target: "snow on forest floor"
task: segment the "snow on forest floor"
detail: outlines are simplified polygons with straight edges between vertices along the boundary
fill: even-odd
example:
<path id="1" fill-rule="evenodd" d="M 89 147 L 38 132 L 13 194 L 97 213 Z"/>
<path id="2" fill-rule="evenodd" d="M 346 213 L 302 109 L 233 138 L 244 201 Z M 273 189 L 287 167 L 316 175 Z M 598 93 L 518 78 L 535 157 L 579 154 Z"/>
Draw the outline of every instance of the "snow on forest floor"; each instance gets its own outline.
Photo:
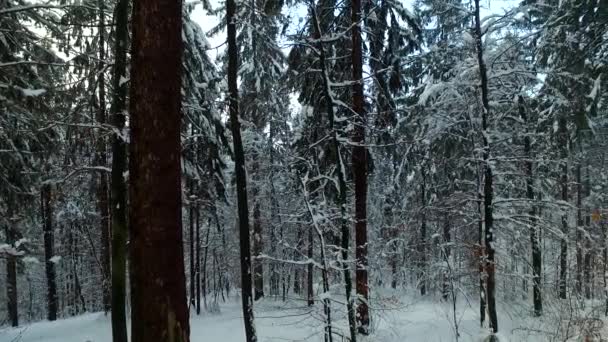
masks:
<path id="1" fill-rule="evenodd" d="M 457 341 L 454 336 L 453 312 L 451 304 L 428 300 L 418 301 L 386 297 L 373 313 L 372 335 L 358 339 L 363 342 L 438 342 Z M 260 342 L 297 341 L 322 341 L 321 304 L 312 309 L 303 306 L 302 302 L 284 302 L 272 300 L 267 300 L 256 304 L 256 326 Z M 39 322 L 17 328 L 0 328 L 0 342 L 111 342 L 110 318 L 102 313 L 91 313 L 72 318 L 59 320 L 55 322 Z M 206 312 L 200 316 L 193 313 L 191 317 L 191 342 L 241 342 L 245 340 L 239 298 L 231 298 L 228 302 L 221 304 L 219 312 L 213 313 Z M 501 336 L 500 342 L 541 342 L 555 340 L 549 336 L 555 329 L 556 324 L 523 315 L 503 311 L 499 313 Z M 462 303 L 458 305 L 457 316 L 461 342 L 478 342 L 483 340 L 483 332 L 479 327 L 478 306 Z M 332 314 L 340 319 L 335 323 L 335 331 L 346 332 L 345 320 L 338 308 L 342 305 L 334 304 Z M 342 338 L 335 338 L 334 342 L 342 342 Z M 583 341 L 580 337 L 568 341 Z"/>

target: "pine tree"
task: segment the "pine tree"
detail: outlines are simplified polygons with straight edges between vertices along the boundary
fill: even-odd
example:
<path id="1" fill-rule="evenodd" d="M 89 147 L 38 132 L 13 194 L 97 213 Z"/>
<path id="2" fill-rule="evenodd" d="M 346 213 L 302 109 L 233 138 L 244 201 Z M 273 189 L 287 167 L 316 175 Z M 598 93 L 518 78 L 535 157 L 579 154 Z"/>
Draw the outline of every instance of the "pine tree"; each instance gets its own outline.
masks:
<path id="1" fill-rule="evenodd" d="M 138 0 L 133 3 L 133 50 L 131 74 L 130 123 L 130 157 L 129 161 L 130 189 L 129 231 L 131 248 L 132 322 L 131 334 L 133 342 L 154 341 L 190 341 L 189 318 L 185 287 L 185 278 L 181 218 L 181 145 L 180 128 L 181 124 L 182 48 L 182 2 L 163 0 Z"/>

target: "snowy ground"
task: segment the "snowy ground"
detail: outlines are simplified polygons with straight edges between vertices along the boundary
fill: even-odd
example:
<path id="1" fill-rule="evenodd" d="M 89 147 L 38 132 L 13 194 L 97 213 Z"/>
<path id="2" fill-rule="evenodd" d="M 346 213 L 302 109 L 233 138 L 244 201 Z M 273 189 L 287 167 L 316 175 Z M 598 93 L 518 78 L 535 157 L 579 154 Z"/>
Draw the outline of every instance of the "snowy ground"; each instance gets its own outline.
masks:
<path id="1" fill-rule="evenodd" d="M 374 311 L 373 334 L 359 340 L 365 342 L 438 342 L 457 341 L 454 333 L 453 312 L 450 305 L 433 301 L 415 301 L 386 297 Z M 297 341 L 322 341 L 322 328 L 320 308 L 311 309 L 303 307 L 301 303 L 268 300 L 256 306 L 256 324 L 260 342 Z M 14 329 L 8 328 L 0 329 L 0 342 L 111 342 L 110 319 L 102 313 L 90 313 L 78 317 L 51 322 L 40 322 Z M 222 305 L 219 313 L 206 313 L 200 316 L 192 315 L 191 326 L 191 342 L 240 342 L 245 341 L 238 298 L 234 298 Z M 530 317 L 514 316 L 513 312 L 502 312 L 500 316 L 501 334 L 501 342 L 543 342 L 552 340 L 548 333 L 555 326 Z M 479 328 L 477 306 L 463 303 L 458 308 L 456 317 L 459 324 L 460 337 L 458 341 L 467 342 L 478 342 L 483 340 L 483 331 Z M 345 320 L 341 319 L 336 324 L 336 330 L 344 329 Z M 334 309 L 334 316 L 341 316 L 336 303 Z M 342 342 L 342 338 L 336 338 L 334 342 Z"/>

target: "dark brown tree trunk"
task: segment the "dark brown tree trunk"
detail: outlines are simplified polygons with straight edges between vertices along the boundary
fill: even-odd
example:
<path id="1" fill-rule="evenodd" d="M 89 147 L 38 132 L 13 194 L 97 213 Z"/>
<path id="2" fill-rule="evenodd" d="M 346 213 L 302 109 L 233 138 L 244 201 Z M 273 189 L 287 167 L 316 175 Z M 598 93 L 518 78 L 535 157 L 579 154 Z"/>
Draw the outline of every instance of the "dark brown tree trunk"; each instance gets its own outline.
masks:
<path id="1" fill-rule="evenodd" d="M 426 256 L 426 237 L 427 233 L 426 210 L 426 177 L 424 167 L 422 171 L 421 197 L 421 212 L 420 214 L 421 224 L 418 247 L 419 257 L 420 261 L 418 267 L 418 283 L 419 289 L 421 296 L 426 295 L 426 274 L 425 270 L 427 265 Z"/>
<path id="2" fill-rule="evenodd" d="M 490 156 L 490 148 L 488 138 L 489 122 L 490 112 L 488 80 L 486 66 L 483 56 L 483 48 L 479 0 L 475 0 L 475 39 L 480 80 L 482 107 L 482 131 L 484 172 L 483 195 L 484 231 L 485 265 L 487 306 L 488 314 L 490 321 L 490 328 L 494 334 L 498 332 L 498 325 L 496 309 L 495 288 L 495 253 L 493 244 L 494 240 L 493 209 L 493 173 L 489 158 Z"/>
<path id="3" fill-rule="evenodd" d="M 529 209 L 530 223 L 530 235 L 532 254 L 532 269 L 533 291 L 533 300 L 534 316 L 542 316 L 541 276 L 542 272 L 542 252 L 541 250 L 539 228 L 537 224 L 535 199 L 534 192 L 533 155 L 531 147 L 531 141 L 530 132 L 527 126 L 524 140 L 524 153 L 526 160 L 525 164 L 526 182 L 526 196 L 529 202 L 530 210 Z M 530 123 L 524 104 L 522 96 L 518 96 L 518 102 L 520 114 L 523 121 L 528 126 Z"/>
<path id="4" fill-rule="evenodd" d="M 449 219 L 447 213 L 445 216 L 443 228 L 443 242 L 445 245 L 443 248 L 444 257 L 446 264 L 446 268 L 443 273 L 442 294 L 443 300 L 448 301 L 451 290 L 451 281 L 450 266 L 449 264 L 451 256 L 451 246 L 450 248 L 451 240 L 451 236 Z"/>
<path id="5" fill-rule="evenodd" d="M 281 224 L 279 215 L 280 209 L 274 184 L 275 180 L 274 163 L 274 150 L 275 120 L 271 119 L 269 123 L 269 137 L 268 141 L 270 157 L 269 163 L 270 165 L 269 177 L 270 185 L 270 224 L 268 225 L 270 238 L 270 256 L 277 256 L 277 243 L 276 239 L 275 228 L 277 225 L 281 229 L 280 234 L 282 238 L 283 233 L 282 229 L 283 225 Z M 270 296 L 279 296 L 279 282 L 280 278 L 277 263 L 271 261 L 269 265 L 270 283 Z M 285 295 L 285 282 L 283 282 L 283 292 Z M 281 253 L 280 258 L 286 257 Z"/>
<path id="6" fill-rule="evenodd" d="M 569 142 L 567 126 L 565 119 L 561 118 L 558 123 L 558 140 L 560 141 L 561 149 L 561 174 L 560 180 L 561 186 L 561 200 L 568 203 L 568 164 L 567 160 L 568 154 L 568 142 Z M 562 232 L 563 236 L 561 240 L 560 262 L 559 273 L 559 296 L 562 300 L 567 298 L 567 267 L 568 245 L 568 216 L 565 212 L 562 216 Z"/>
<path id="7" fill-rule="evenodd" d="M 135 0 L 133 8 L 133 37 L 131 79 L 130 120 L 131 135 L 129 171 L 130 185 L 130 226 L 132 323 L 131 332 L 133 342 L 188 342 L 190 337 L 189 316 L 186 294 L 181 211 L 181 141 L 182 31 L 182 2 L 171 0 Z"/>
<path id="8" fill-rule="evenodd" d="M 351 30 L 352 46 L 352 77 L 354 82 L 352 87 L 353 105 L 353 110 L 357 113 L 352 141 L 355 146 L 352 153 L 352 165 L 354 182 L 355 204 L 355 231 L 356 265 L 357 323 L 358 332 L 367 335 L 369 331 L 369 310 L 368 306 L 369 292 L 368 284 L 367 235 L 367 152 L 365 146 L 365 131 L 366 119 L 363 84 L 363 64 L 361 30 L 361 0 L 351 0 L 351 22 L 353 26 Z"/>
<path id="9" fill-rule="evenodd" d="M 127 342 L 126 295 L 126 269 L 127 249 L 126 245 L 128 232 L 127 225 L 127 190 L 125 176 L 127 168 L 127 158 L 126 143 L 124 133 L 126 119 L 125 115 L 126 109 L 127 85 L 120 80 L 125 77 L 127 68 L 128 15 L 128 0 L 119 0 L 116 5 L 115 16 L 116 29 L 114 50 L 115 60 L 112 73 L 112 83 L 113 87 L 112 102 L 110 110 L 111 120 L 116 132 L 112 137 L 111 203 L 111 290 L 112 330 L 113 342 Z"/>
<path id="10" fill-rule="evenodd" d="M 110 279 L 110 265 L 111 261 L 110 252 L 109 198 L 108 183 L 108 177 L 106 172 L 97 172 L 97 205 L 100 217 L 101 245 L 102 291 L 102 300 L 104 312 L 109 312 L 111 308 Z M 105 5 L 103 0 L 98 0 L 99 14 L 99 53 L 98 76 L 98 88 L 99 106 L 96 120 L 99 125 L 105 125 L 107 120 L 106 113 L 105 64 Z M 99 130 L 96 145 L 96 156 L 95 166 L 103 167 L 107 167 L 107 144 L 103 128 Z"/>
<path id="11" fill-rule="evenodd" d="M 476 246 L 478 249 L 476 256 L 478 257 L 479 274 L 480 304 L 480 325 L 483 326 L 486 318 L 486 295 L 485 276 L 484 267 L 485 261 L 484 259 L 485 257 L 483 249 L 483 243 L 484 239 L 483 234 L 483 227 L 482 196 L 480 191 L 478 194 L 478 212 L 479 216 L 478 225 L 478 245 Z"/>
<path id="12" fill-rule="evenodd" d="M 201 276 L 200 257 L 201 259 L 200 253 L 201 249 L 200 232 L 200 207 L 197 203 L 196 208 L 196 263 L 195 267 L 196 281 L 196 311 L 197 315 L 200 315 L 201 309 Z"/>
<path id="13" fill-rule="evenodd" d="M 251 255 L 249 231 L 249 215 L 247 195 L 247 185 L 244 154 L 239 117 L 238 86 L 237 82 L 238 64 L 238 49 L 236 39 L 236 0 L 226 0 L 227 39 L 228 45 L 228 73 L 229 107 L 230 121 L 233 140 L 238 211 L 240 250 L 242 306 L 246 338 L 246 342 L 253 342 L 257 341 L 254 324 L 251 269 Z"/>
<path id="14" fill-rule="evenodd" d="M 256 189 L 253 194 L 254 198 L 253 221 L 253 275 L 254 297 L 256 301 L 264 297 L 264 286 L 263 267 L 263 263 L 261 258 L 263 246 L 260 202 L 258 197 L 259 191 Z M 254 167 L 255 171 L 251 173 L 256 174 L 258 168 Z M 253 163 L 257 165 L 257 161 Z"/>
<path id="15" fill-rule="evenodd" d="M 6 264 L 7 284 L 6 288 L 8 317 L 12 327 L 16 327 L 19 325 L 18 306 L 17 274 L 16 263 L 16 256 L 10 253 L 6 254 Z M 17 239 L 17 235 L 14 226 L 16 222 L 14 222 L 12 206 L 14 205 L 10 202 L 14 199 L 9 198 L 7 201 L 7 210 L 6 214 L 8 219 L 5 227 L 6 243 L 10 246 L 14 246 Z"/>
<path id="16" fill-rule="evenodd" d="M 314 305 L 314 292 L 313 283 L 314 273 L 313 275 L 314 270 L 314 266 L 311 261 L 313 257 L 313 244 L 314 242 L 313 229 L 314 228 L 310 227 L 308 232 L 307 255 L 309 261 L 307 265 L 307 270 L 306 274 L 307 278 L 306 280 L 307 288 L 307 305 L 310 306 Z"/>
<path id="17" fill-rule="evenodd" d="M 602 238 L 602 258 L 603 260 L 602 271 L 603 284 L 605 300 L 604 307 L 604 315 L 608 317 L 608 256 L 608 231 L 606 223 L 602 222 L 600 224 L 601 228 Z"/>
<path id="18" fill-rule="evenodd" d="M 211 225 L 209 220 L 209 226 L 207 230 L 205 241 L 204 246 L 205 244 L 205 249 L 203 257 L 203 263 L 202 270 L 198 272 L 202 273 L 202 291 L 203 301 L 206 308 L 207 305 L 206 296 L 208 292 L 208 285 L 207 287 L 208 280 L 207 263 L 208 259 L 209 243 L 209 237 L 211 229 Z M 219 219 L 216 212 L 217 208 L 213 208 L 215 214 L 214 216 L 216 223 L 219 228 Z"/>
<path id="19" fill-rule="evenodd" d="M 195 272 L 195 234 L 194 230 L 195 224 L 195 218 L 194 205 L 191 201 L 188 205 L 189 219 L 189 247 L 190 269 L 190 308 L 194 308 L 196 304 L 195 298 L 196 294 L 195 281 Z M 190 180 L 189 185 L 190 199 L 192 199 L 195 193 L 194 188 L 194 180 Z"/>
<path id="20" fill-rule="evenodd" d="M 592 261 L 594 258 L 594 251 L 591 245 L 590 239 L 585 235 L 584 244 L 585 251 L 584 266 L 585 296 L 586 299 L 591 299 L 592 295 L 593 277 L 594 273 L 592 270 Z M 585 188 L 585 197 L 588 198 L 591 196 L 591 181 L 590 177 L 588 161 L 586 167 Z M 590 210 L 586 210 L 585 221 L 585 228 L 590 229 L 591 225 L 591 221 Z"/>
<path id="21" fill-rule="evenodd" d="M 41 197 L 41 202 L 43 222 L 44 240 L 45 268 L 47 283 L 47 320 L 52 321 L 57 320 L 58 302 L 55 264 L 52 259 L 54 256 L 54 230 L 52 222 L 53 209 L 51 203 L 51 187 L 48 183 L 42 186 Z"/>
<path id="22" fill-rule="evenodd" d="M 581 231 L 583 229 L 584 222 L 583 218 L 582 197 L 582 188 L 581 167 L 580 163 L 577 163 L 575 172 L 576 180 L 576 188 L 577 194 L 576 203 L 577 207 L 576 234 L 575 233 L 576 239 L 576 280 L 575 287 L 577 295 L 582 295 L 583 275 L 583 257 L 583 246 L 584 242 L 583 237 Z"/>
<path id="23" fill-rule="evenodd" d="M 340 247 L 341 256 L 339 261 L 339 265 L 342 269 L 343 276 L 345 287 L 345 293 L 350 334 L 350 342 L 356 342 L 356 321 L 354 305 L 352 298 L 352 280 L 350 272 L 350 268 L 347 263 L 350 240 L 350 236 L 346 213 L 346 195 L 347 189 L 344 171 L 344 160 L 342 159 L 338 133 L 334 126 L 335 114 L 332 93 L 329 82 L 329 75 L 324 47 L 321 40 L 322 33 L 314 2 L 311 1 L 311 10 L 313 14 L 313 23 L 315 26 L 315 37 L 318 41 L 317 46 L 322 77 L 323 91 L 332 139 L 331 144 L 335 158 L 334 163 L 338 180 L 338 192 L 336 200 L 336 204 L 340 211 L 340 226 L 341 230 Z M 332 332 L 332 324 L 330 314 L 331 309 L 329 298 L 323 299 L 326 316 L 327 326 L 325 340 L 329 341 L 333 340 Z M 325 266 L 322 273 L 324 285 L 324 293 L 329 291 L 328 271 Z M 325 254 L 325 248 L 321 232 L 318 232 L 321 249 L 321 256 L 324 263 L 326 263 Z"/>

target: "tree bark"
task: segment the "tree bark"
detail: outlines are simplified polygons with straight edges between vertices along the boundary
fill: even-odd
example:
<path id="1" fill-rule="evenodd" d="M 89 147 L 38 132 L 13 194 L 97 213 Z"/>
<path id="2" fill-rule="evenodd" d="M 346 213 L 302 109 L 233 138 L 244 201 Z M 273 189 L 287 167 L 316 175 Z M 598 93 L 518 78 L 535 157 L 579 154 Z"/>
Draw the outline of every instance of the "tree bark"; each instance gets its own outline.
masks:
<path id="1" fill-rule="evenodd" d="M 581 231 L 584 225 L 582 203 L 582 189 L 581 166 L 579 161 L 576 166 L 575 172 L 576 180 L 576 189 L 577 195 L 576 199 L 577 211 L 576 225 L 577 223 L 575 238 L 576 236 L 576 280 L 575 287 L 577 295 L 582 295 L 583 275 L 583 258 L 584 260 L 583 251 L 583 243 L 584 245 L 583 237 Z"/>
<path id="2" fill-rule="evenodd" d="M 529 126 L 530 122 L 524 106 L 523 96 L 518 96 L 518 104 L 521 118 L 527 126 L 526 129 L 526 134 L 524 138 L 524 153 L 526 160 L 525 164 L 526 182 L 526 196 L 528 200 L 530 208 L 529 212 L 530 220 L 530 237 L 532 253 L 532 269 L 533 291 L 533 304 L 534 316 L 538 317 L 542 315 L 541 277 L 542 271 L 542 254 L 539 235 L 539 228 L 537 224 L 536 208 L 533 184 L 534 184 L 533 161 L 534 156 L 532 152 L 530 132 Z"/>
<path id="3" fill-rule="evenodd" d="M 451 280 L 450 278 L 452 277 L 449 264 L 451 256 L 451 229 L 449 220 L 449 216 L 446 212 L 443 224 L 443 242 L 444 246 L 442 250 L 444 254 L 444 258 L 446 263 L 446 268 L 443 273 L 442 288 L 442 299 L 445 301 L 448 301 L 451 290 L 450 288 Z"/>
<path id="4" fill-rule="evenodd" d="M 7 284 L 6 288 L 8 317 L 12 327 L 16 327 L 19 325 L 18 304 L 17 272 L 16 265 L 16 256 L 9 253 L 6 258 L 6 264 Z M 9 198 L 7 201 L 7 217 L 8 219 L 5 228 L 6 243 L 10 246 L 14 246 L 17 239 L 17 235 L 14 226 L 15 222 L 14 222 L 12 205 L 11 201 L 14 199 Z"/>
<path id="5" fill-rule="evenodd" d="M 196 208 L 196 263 L 195 267 L 196 281 L 196 311 L 197 315 L 200 315 L 201 309 L 201 275 L 200 258 L 201 258 L 200 254 L 201 250 L 200 231 L 200 207 L 197 203 Z"/>
<path id="6" fill-rule="evenodd" d="M 315 26 L 315 38 L 318 40 L 317 47 L 322 76 L 323 92 L 323 96 L 326 102 L 327 115 L 329 119 L 329 126 L 332 137 L 331 142 L 335 157 L 334 163 L 338 179 L 338 191 L 336 203 L 340 211 L 340 226 L 341 230 L 340 247 L 341 257 L 340 255 L 339 265 L 342 269 L 345 287 L 345 293 L 350 335 L 350 342 L 356 342 L 356 331 L 357 325 L 354 304 L 352 298 L 352 280 L 350 272 L 350 268 L 347 263 L 350 238 L 349 228 L 346 216 L 346 195 L 347 189 L 344 162 L 342 159 L 338 137 L 338 133 L 334 126 L 335 115 L 334 108 L 334 103 L 329 82 L 329 75 L 324 47 L 321 41 L 322 35 L 321 29 L 315 6 L 311 1 L 311 8 L 313 16 L 313 22 Z M 334 339 L 331 334 L 330 305 L 328 299 L 324 299 L 329 330 L 329 337 L 326 333 L 326 340 Z M 328 272 L 325 267 L 322 273 L 325 285 L 324 292 L 329 292 L 329 282 L 326 277 Z M 321 233 L 319 237 L 321 248 L 323 262 L 326 262 L 324 254 L 325 247 Z M 364 330 L 362 325 L 362 332 L 367 333 L 367 330 Z"/>
<path id="7" fill-rule="evenodd" d="M 421 197 L 421 214 L 420 212 L 421 225 L 419 239 L 418 249 L 420 261 L 418 267 L 418 278 L 420 294 L 422 296 L 426 295 L 426 274 L 425 270 L 427 261 L 426 260 L 426 237 L 427 233 L 426 210 L 426 176 L 425 171 L 423 166 L 422 172 Z"/>
<path id="8" fill-rule="evenodd" d="M 361 0 L 351 0 L 351 6 L 352 72 L 353 84 L 352 88 L 353 110 L 357 113 L 354 124 L 354 131 L 352 139 L 354 146 L 352 154 L 352 165 L 354 182 L 355 204 L 355 224 L 356 270 L 357 318 L 357 328 L 358 332 L 365 335 L 369 334 L 369 310 L 368 306 L 369 292 L 368 284 L 367 229 L 367 154 L 365 146 L 365 133 L 366 117 L 363 84 L 363 61 L 361 31 Z"/>
<path id="9" fill-rule="evenodd" d="M 313 283 L 314 273 L 313 275 L 314 270 L 314 266 L 312 262 L 313 256 L 313 244 L 314 242 L 313 229 L 314 228 L 310 227 L 308 232 L 307 255 L 309 261 L 307 265 L 307 270 L 306 274 L 307 278 L 306 280 L 307 286 L 307 306 L 314 306 L 314 292 Z"/>
<path id="10" fill-rule="evenodd" d="M 483 56 L 483 50 L 479 0 L 475 0 L 475 39 L 480 80 L 482 107 L 482 129 L 484 176 L 483 195 L 484 223 L 485 265 L 486 281 L 487 307 L 491 330 L 494 334 L 498 332 L 498 325 L 496 309 L 495 290 L 495 253 L 493 244 L 494 240 L 493 211 L 493 174 L 492 167 L 490 163 L 490 148 L 488 139 L 489 119 L 490 115 L 489 92 L 487 72 L 486 65 Z"/>
<path id="11" fill-rule="evenodd" d="M 110 242 L 109 208 L 108 178 L 106 172 L 97 172 L 97 187 L 96 191 L 97 199 L 97 205 L 100 217 L 101 245 L 102 295 L 102 300 L 104 312 L 109 312 L 111 308 L 110 279 L 111 262 L 110 249 L 111 251 Z M 105 125 L 107 120 L 106 115 L 106 110 L 105 67 L 105 4 L 103 0 L 98 0 L 99 14 L 99 60 L 97 72 L 98 72 L 98 88 L 99 106 L 96 120 L 99 125 Z M 99 128 L 96 146 L 95 166 L 103 167 L 107 167 L 107 143 L 103 130 Z"/>
<path id="12" fill-rule="evenodd" d="M 133 8 L 133 36 L 131 77 L 130 122 L 131 134 L 129 172 L 131 205 L 129 219 L 130 227 L 132 322 L 131 328 L 132 342 L 188 342 L 190 337 L 189 314 L 186 294 L 181 211 L 181 136 L 182 36 L 182 2 L 171 0 L 135 0 Z"/>
<path id="13" fill-rule="evenodd" d="M 568 202 L 568 164 L 567 160 L 568 154 L 568 144 L 569 140 L 568 136 L 567 125 L 565 119 L 561 118 L 558 123 L 558 140 L 560 141 L 561 149 L 561 175 L 560 179 L 561 187 L 561 201 Z M 565 212 L 562 216 L 562 232 L 563 236 L 561 240 L 559 275 L 559 296 L 562 300 L 567 298 L 567 267 L 568 245 L 568 217 Z"/>
<path id="14" fill-rule="evenodd" d="M 236 0 L 226 0 L 227 37 L 228 45 L 228 67 L 229 111 L 234 150 L 236 185 L 238 209 L 239 232 L 240 248 L 242 307 L 246 338 L 246 342 L 253 342 L 257 341 L 254 324 L 251 270 L 251 253 L 249 231 L 249 214 L 247 196 L 247 186 L 244 151 L 241 136 L 239 116 L 238 87 L 237 81 L 238 75 L 238 49 L 236 39 Z"/>
<path id="15" fill-rule="evenodd" d="M 189 185 L 189 192 L 190 194 L 189 199 L 190 201 L 188 205 L 189 219 L 189 240 L 190 274 L 190 308 L 194 308 L 196 304 L 195 298 L 196 294 L 195 281 L 195 241 L 195 234 L 194 230 L 195 224 L 195 217 L 194 206 L 191 201 L 194 195 L 194 180 L 190 180 Z"/>
<path id="16" fill-rule="evenodd" d="M 594 255 L 594 249 L 592 248 L 590 239 L 585 235 L 584 242 L 585 253 L 584 262 L 584 270 L 585 292 L 585 299 L 592 299 L 593 276 L 596 274 L 592 270 Z M 589 166 L 589 162 L 587 159 L 586 163 L 585 192 L 584 194 L 587 199 L 591 196 L 591 183 Z M 590 230 L 591 226 L 591 220 L 590 211 L 587 207 L 585 218 L 585 228 Z"/>
<path id="17" fill-rule="evenodd" d="M 254 256 L 253 265 L 253 275 L 254 297 L 256 301 L 264 297 L 264 280 L 263 273 L 264 269 L 261 257 L 263 248 L 262 229 L 261 217 L 260 202 L 258 197 L 259 191 L 256 189 L 253 193 L 254 198 L 253 221 L 253 258 Z M 256 170 L 251 173 L 257 174 L 257 161 L 253 163 Z"/>
<path id="18" fill-rule="evenodd" d="M 115 16 L 116 27 L 114 51 L 115 59 L 112 74 L 113 91 L 110 112 L 112 124 L 116 132 L 112 136 L 111 204 L 111 290 L 112 330 L 113 342 L 127 342 L 126 295 L 126 267 L 127 251 L 126 247 L 128 230 L 127 225 L 127 190 L 125 176 L 127 165 L 126 137 L 124 135 L 126 116 L 126 107 L 127 85 L 120 80 L 126 76 L 127 60 L 128 20 L 128 0 L 119 0 L 116 5 Z"/>
<path id="19" fill-rule="evenodd" d="M 51 201 L 51 187 L 48 183 L 42 186 L 41 197 L 41 203 L 43 220 L 44 242 L 45 264 L 45 268 L 47 284 L 47 320 L 52 321 L 57 320 L 58 302 L 55 264 L 52 259 L 54 255 L 54 231 L 52 218 L 53 212 Z"/>

